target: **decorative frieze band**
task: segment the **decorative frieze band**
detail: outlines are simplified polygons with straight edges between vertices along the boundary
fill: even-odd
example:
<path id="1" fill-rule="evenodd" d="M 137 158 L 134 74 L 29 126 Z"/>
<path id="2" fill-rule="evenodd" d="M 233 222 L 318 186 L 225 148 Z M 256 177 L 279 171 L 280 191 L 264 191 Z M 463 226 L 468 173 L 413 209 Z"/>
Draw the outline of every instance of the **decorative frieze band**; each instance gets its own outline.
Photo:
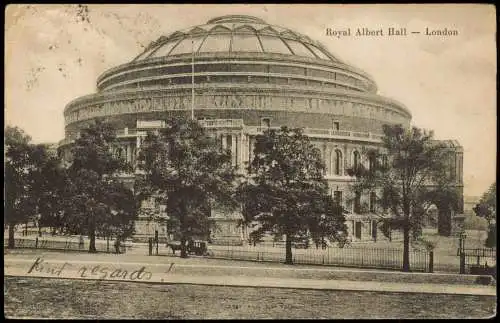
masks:
<path id="1" fill-rule="evenodd" d="M 375 119 L 384 121 L 405 123 L 409 121 L 405 116 L 386 107 L 337 99 L 326 99 L 268 95 L 214 94 L 204 94 L 195 97 L 195 109 L 243 109 L 266 110 L 278 110 L 299 112 L 320 113 Z M 98 117 L 134 113 L 176 110 L 186 110 L 191 109 L 191 95 L 181 95 L 123 100 L 112 101 L 83 107 L 65 113 L 65 120 L 66 124 Z"/>

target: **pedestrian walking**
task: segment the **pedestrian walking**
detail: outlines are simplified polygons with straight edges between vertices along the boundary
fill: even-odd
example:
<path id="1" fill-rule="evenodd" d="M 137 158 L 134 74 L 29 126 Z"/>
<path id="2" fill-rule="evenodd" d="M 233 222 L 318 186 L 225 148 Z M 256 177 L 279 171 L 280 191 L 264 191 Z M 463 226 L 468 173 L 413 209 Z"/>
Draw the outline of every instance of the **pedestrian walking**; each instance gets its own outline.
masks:
<path id="1" fill-rule="evenodd" d="M 115 250 L 116 254 L 119 254 L 120 252 L 120 239 L 118 236 L 115 242 Z"/>

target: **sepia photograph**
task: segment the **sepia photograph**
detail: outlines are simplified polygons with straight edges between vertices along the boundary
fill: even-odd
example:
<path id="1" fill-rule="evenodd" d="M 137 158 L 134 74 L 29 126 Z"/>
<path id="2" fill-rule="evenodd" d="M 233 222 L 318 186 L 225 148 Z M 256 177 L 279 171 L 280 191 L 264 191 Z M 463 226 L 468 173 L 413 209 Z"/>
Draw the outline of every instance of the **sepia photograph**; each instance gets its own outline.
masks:
<path id="1" fill-rule="evenodd" d="M 5 7 L 4 208 L 4 317 L 10 319 L 179 319 L 485 319 L 497 317 L 496 227 L 497 85 L 496 7 L 488 4 L 10 4 Z"/>

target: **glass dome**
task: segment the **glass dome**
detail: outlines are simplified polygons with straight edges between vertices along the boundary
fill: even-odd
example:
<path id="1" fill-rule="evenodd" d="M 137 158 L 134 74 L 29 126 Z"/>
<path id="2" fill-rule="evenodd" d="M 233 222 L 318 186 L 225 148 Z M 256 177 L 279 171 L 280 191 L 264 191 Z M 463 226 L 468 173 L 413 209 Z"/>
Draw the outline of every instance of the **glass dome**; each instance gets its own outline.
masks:
<path id="1" fill-rule="evenodd" d="M 304 35 L 285 28 L 271 25 L 256 17 L 240 15 L 231 15 L 211 19 L 205 25 L 197 26 L 175 32 L 168 36 L 163 36 L 148 46 L 143 53 L 136 57 L 135 61 L 193 53 L 224 52 L 231 53 L 245 52 L 264 53 L 273 53 L 299 56 L 336 62 L 341 62 L 330 53 L 319 43 Z"/>

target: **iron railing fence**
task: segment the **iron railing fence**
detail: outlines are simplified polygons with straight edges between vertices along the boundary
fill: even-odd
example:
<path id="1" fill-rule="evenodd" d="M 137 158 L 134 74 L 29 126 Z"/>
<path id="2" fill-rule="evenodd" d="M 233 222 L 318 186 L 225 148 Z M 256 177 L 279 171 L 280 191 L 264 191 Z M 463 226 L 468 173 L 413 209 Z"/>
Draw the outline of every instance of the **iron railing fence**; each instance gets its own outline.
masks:
<path id="1" fill-rule="evenodd" d="M 464 262 L 463 266 L 466 273 L 477 274 L 478 270 L 482 272 L 492 272 L 496 271 L 496 248 L 466 248 L 462 250 L 463 256 L 462 261 Z M 460 248 L 457 253 L 460 257 Z"/>
<path id="2" fill-rule="evenodd" d="M 329 247 L 325 249 L 292 249 L 292 259 L 295 264 L 349 267 L 394 270 L 401 270 L 403 266 L 403 249 L 377 248 L 363 246 L 351 246 L 341 247 Z M 264 262 L 285 262 L 285 248 L 276 247 L 226 246 L 210 246 L 206 257 L 217 259 L 238 260 Z M 429 252 L 424 250 L 410 250 L 410 270 L 416 272 L 428 272 L 433 270 Z M 160 255 L 173 255 L 171 250 L 162 246 L 159 252 Z M 180 252 L 176 252 L 177 257 Z"/>
<path id="3" fill-rule="evenodd" d="M 50 250 L 73 251 L 80 251 L 84 252 L 89 250 L 89 242 L 84 240 L 83 245 L 77 241 L 65 240 L 67 241 L 56 240 L 38 239 L 37 237 L 33 239 L 22 239 L 16 238 L 14 241 L 14 249 L 39 249 Z M 103 244 L 104 243 L 96 243 L 96 251 L 100 253 L 116 253 L 114 244 L 112 242 Z M 125 253 L 126 249 L 125 245 L 121 244 L 119 249 L 120 253 Z M 7 248 L 8 244 L 8 239 L 4 239 L 4 248 Z"/>

